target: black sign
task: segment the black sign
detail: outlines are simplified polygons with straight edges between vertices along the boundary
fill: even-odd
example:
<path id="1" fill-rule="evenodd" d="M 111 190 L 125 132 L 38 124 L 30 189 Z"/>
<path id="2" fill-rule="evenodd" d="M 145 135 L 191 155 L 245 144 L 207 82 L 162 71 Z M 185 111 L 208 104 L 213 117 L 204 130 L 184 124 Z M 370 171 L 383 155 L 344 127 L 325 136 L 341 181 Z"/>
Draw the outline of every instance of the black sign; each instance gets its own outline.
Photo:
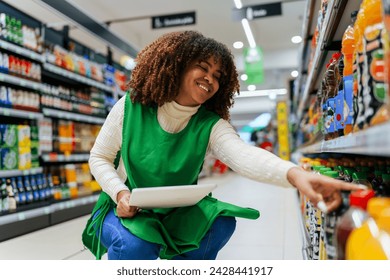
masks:
<path id="1" fill-rule="evenodd" d="M 282 11 L 281 2 L 276 3 L 264 4 L 259 5 L 249 6 L 242 7 L 241 9 L 234 9 L 233 12 L 233 19 L 235 20 L 239 20 L 239 21 L 245 18 L 249 20 L 250 20 L 267 17 L 271 16 L 282 15 Z"/>
<path id="2" fill-rule="evenodd" d="M 172 15 L 156 16 L 152 17 L 152 29 L 157 29 L 171 27 L 188 25 L 192 25 L 196 24 L 196 19 L 195 12 L 187 12 L 189 13 L 173 14 Z"/>

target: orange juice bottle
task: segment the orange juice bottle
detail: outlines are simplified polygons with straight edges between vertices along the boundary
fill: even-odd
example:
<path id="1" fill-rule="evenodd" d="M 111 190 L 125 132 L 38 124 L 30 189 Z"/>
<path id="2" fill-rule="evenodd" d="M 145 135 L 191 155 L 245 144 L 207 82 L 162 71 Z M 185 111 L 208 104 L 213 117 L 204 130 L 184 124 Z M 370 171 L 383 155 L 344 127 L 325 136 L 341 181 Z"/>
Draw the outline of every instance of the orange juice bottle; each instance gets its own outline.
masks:
<path id="1" fill-rule="evenodd" d="M 364 112 L 365 122 L 365 127 L 373 126 L 372 119 L 382 105 L 384 104 L 385 93 L 384 88 L 384 65 L 382 39 L 382 32 L 384 28 L 383 21 L 381 0 L 368 0 L 365 9 L 365 21 L 363 37 L 366 55 L 364 64 L 363 79 L 364 83 L 363 88 L 363 100 L 365 108 Z M 377 119 L 374 123 L 378 123 Z"/>
<path id="2" fill-rule="evenodd" d="M 354 31 L 354 22 L 356 21 L 357 11 L 356 11 L 351 14 L 351 18 L 352 22 L 347 28 L 344 33 L 342 39 L 342 47 L 341 51 L 343 55 L 344 63 L 343 75 L 344 91 L 344 107 L 346 114 L 344 114 L 344 135 L 349 134 L 353 129 L 353 119 L 354 115 L 353 104 L 353 69 L 354 53 L 356 45 L 355 46 Z"/>
<path id="3" fill-rule="evenodd" d="M 378 242 L 380 242 L 381 235 L 381 231 L 388 219 L 381 219 L 383 209 L 388 213 L 390 206 L 390 198 L 386 197 L 373 197 L 368 201 L 367 210 L 370 217 L 365 221 L 361 227 L 355 229 L 351 232 L 346 245 L 346 259 L 351 260 L 376 259 L 384 259 L 383 252 L 380 251 L 378 247 Z M 387 245 L 386 250 L 390 250 Z M 387 229 L 389 229 L 389 225 L 387 225 Z"/>

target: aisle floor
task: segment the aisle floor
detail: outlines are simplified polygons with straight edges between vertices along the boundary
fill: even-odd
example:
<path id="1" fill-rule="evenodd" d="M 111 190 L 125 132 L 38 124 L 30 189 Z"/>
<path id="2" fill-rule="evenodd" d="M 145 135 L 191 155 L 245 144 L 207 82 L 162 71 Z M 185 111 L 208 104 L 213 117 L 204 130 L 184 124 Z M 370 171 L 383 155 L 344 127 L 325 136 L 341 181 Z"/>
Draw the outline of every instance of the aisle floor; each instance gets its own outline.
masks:
<path id="1" fill-rule="evenodd" d="M 223 260 L 302 260 L 302 236 L 300 227 L 299 204 L 296 189 L 286 189 L 256 182 L 231 172 L 222 175 L 218 174 L 201 179 L 199 183 L 214 182 L 218 184 L 218 188 L 213 193 L 214 197 L 227 202 L 258 209 L 262 215 L 256 220 L 237 219 L 237 228 L 229 243 L 219 252 L 218 259 Z M 65 259 L 76 260 L 94 260 L 93 256 L 89 251 L 85 250 L 81 242 L 81 233 L 89 216 L 84 216 L 47 228 L 5 241 L 0 243 L 0 260 L 61 260 Z M 106 259 L 106 255 L 102 258 Z"/>

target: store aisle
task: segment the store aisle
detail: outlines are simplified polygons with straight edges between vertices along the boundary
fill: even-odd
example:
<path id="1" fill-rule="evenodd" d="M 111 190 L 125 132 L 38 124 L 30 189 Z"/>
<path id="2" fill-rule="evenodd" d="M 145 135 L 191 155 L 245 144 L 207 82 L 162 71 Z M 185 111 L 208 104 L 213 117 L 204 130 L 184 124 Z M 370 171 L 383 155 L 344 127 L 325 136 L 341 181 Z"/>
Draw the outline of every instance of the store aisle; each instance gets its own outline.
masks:
<path id="1" fill-rule="evenodd" d="M 246 207 L 257 208 L 261 213 L 260 219 L 255 220 L 237 219 L 237 228 L 232 238 L 219 254 L 218 259 L 225 260 L 265 259 L 274 260 L 285 260 L 302 259 L 302 240 L 300 228 L 298 196 L 295 189 L 286 189 L 259 183 L 242 177 L 232 172 L 221 175 L 217 174 L 200 180 L 200 183 L 209 182 L 215 182 L 219 186 L 213 194 L 219 199 Z M 81 241 L 81 233 L 89 216 L 84 216 L 79 218 L 9 240 L 0 243 L 0 259 L 17 260 L 46 260 L 50 259 L 93 260 L 92 254 L 83 248 Z"/>

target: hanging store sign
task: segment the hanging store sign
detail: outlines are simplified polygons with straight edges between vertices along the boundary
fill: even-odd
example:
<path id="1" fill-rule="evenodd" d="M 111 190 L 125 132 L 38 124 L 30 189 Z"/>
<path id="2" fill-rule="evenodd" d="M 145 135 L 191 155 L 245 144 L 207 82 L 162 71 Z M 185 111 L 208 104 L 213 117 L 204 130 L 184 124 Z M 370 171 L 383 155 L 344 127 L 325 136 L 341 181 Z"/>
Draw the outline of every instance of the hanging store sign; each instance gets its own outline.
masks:
<path id="1" fill-rule="evenodd" d="M 193 25 L 196 24 L 196 13 L 194 12 L 187 12 L 189 13 L 173 14 L 169 15 L 157 16 L 152 17 L 152 29 L 156 29 L 172 27 L 189 25 Z"/>
<path id="2" fill-rule="evenodd" d="M 249 20 L 252 20 L 267 17 L 273 16 L 282 15 L 282 11 L 281 2 L 276 3 L 264 4 L 259 5 L 247 6 L 243 7 L 240 9 L 234 9 L 233 12 L 233 19 L 236 20 L 240 21 L 245 18 Z"/>
<path id="3" fill-rule="evenodd" d="M 259 46 L 254 48 L 244 48 L 243 50 L 244 62 L 244 70 L 248 77 L 246 81 L 245 81 L 248 85 L 259 84 L 263 83 L 264 79 L 263 55 L 262 49 Z"/>

